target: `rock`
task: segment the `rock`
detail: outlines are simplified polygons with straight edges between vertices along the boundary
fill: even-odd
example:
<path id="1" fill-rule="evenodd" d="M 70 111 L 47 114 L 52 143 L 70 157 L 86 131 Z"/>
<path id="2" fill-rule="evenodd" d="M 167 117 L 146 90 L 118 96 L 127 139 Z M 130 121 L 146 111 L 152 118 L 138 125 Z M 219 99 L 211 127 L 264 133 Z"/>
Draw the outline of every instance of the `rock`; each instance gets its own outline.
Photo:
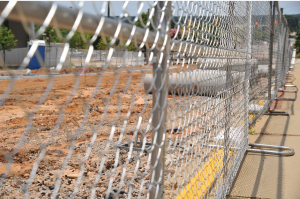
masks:
<path id="1" fill-rule="evenodd" d="M 100 191 L 102 194 L 105 190 L 106 192 L 106 188 L 104 187 L 100 187 Z"/>
<path id="2" fill-rule="evenodd" d="M 21 180 L 17 180 L 17 184 L 20 185 L 24 184 L 23 183 L 23 181 Z"/>
<path id="3" fill-rule="evenodd" d="M 67 177 L 70 178 L 75 179 L 73 178 L 78 178 L 79 177 L 79 173 L 75 173 L 73 174 L 67 174 Z"/>
<path id="4" fill-rule="evenodd" d="M 54 186 L 49 186 L 49 189 L 52 190 L 56 187 Z"/>
<path id="5" fill-rule="evenodd" d="M 170 154 L 168 154 L 168 156 L 167 154 L 165 158 L 166 162 L 166 165 L 170 164 L 172 162 L 173 158 L 174 157 Z"/>
<path id="6" fill-rule="evenodd" d="M 115 199 L 116 198 L 114 194 L 113 193 L 109 193 L 107 198 L 112 199 Z M 107 193 L 102 193 L 102 198 L 106 198 L 107 197 L 105 197 Z"/>
<path id="7" fill-rule="evenodd" d="M 121 173 L 123 171 L 123 167 L 118 167 L 116 170 L 117 173 Z"/>
<path id="8" fill-rule="evenodd" d="M 23 177 L 27 177 L 31 176 L 27 173 L 23 175 Z"/>
<path id="9" fill-rule="evenodd" d="M 133 177 L 133 173 L 126 173 L 125 176 L 125 178 L 132 178 Z"/>
<path id="10" fill-rule="evenodd" d="M 0 178 L 4 178 L 8 176 L 5 175 L 5 173 L 2 173 L 0 176 Z"/>

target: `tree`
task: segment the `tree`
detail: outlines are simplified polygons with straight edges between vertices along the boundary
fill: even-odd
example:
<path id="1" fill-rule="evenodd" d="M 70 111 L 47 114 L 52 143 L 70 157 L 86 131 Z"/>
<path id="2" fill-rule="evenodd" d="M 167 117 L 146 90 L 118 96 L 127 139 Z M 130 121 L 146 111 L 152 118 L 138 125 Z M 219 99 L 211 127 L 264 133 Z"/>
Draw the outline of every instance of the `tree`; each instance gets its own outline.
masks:
<path id="1" fill-rule="evenodd" d="M 135 43 L 133 42 L 131 42 L 126 48 L 128 51 L 135 51 L 136 49 Z M 122 43 L 120 42 L 118 46 L 120 49 L 125 49 L 125 48 L 125 45 L 127 41 L 123 41 Z"/>
<path id="2" fill-rule="evenodd" d="M 17 40 L 14 39 L 15 36 L 12 34 L 11 30 L 8 30 L 8 28 L 4 26 L 1 26 L 0 29 L 0 50 L 2 50 L 4 54 L 4 64 L 5 62 L 5 51 L 11 51 L 16 45 Z"/>
<path id="3" fill-rule="evenodd" d="M 127 50 L 130 51 L 135 51 L 136 49 L 136 47 L 134 43 L 132 42 L 127 46 Z"/>
<path id="4" fill-rule="evenodd" d="M 47 43 L 50 47 L 50 43 L 57 43 L 61 42 L 56 34 L 56 33 L 53 27 L 47 27 L 42 35 L 40 35 L 38 39 L 40 40 L 44 40 L 45 38 L 46 45 Z M 41 25 L 37 25 L 35 28 L 35 32 L 36 32 L 40 29 Z"/>
<path id="5" fill-rule="evenodd" d="M 107 49 L 107 44 L 111 42 L 110 38 L 106 37 L 101 37 L 101 38 L 98 43 L 97 45 L 97 49 L 99 50 L 103 50 Z M 103 39 L 105 38 L 106 40 L 106 44 Z"/>
<path id="6" fill-rule="evenodd" d="M 297 30 L 295 44 L 294 45 L 298 53 L 300 50 L 300 30 Z"/>
<path id="7" fill-rule="evenodd" d="M 83 49 L 87 48 L 86 47 L 86 44 L 83 39 L 82 37 L 85 37 L 88 42 L 91 39 L 92 35 L 93 34 L 84 33 L 81 36 L 80 32 L 76 31 L 73 36 L 68 42 L 70 44 L 70 48 Z M 56 32 L 53 27 L 47 27 L 42 35 L 40 35 L 38 39 L 43 40 L 50 46 L 51 43 L 58 43 L 62 42 L 63 39 L 58 37 Z M 66 38 L 70 31 L 68 30 L 63 29 L 59 29 L 59 31 L 61 35 L 61 37 Z M 38 25 L 35 28 L 36 33 L 40 28 L 42 26 Z"/>
<path id="8" fill-rule="evenodd" d="M 82 35 L 77 31 L 76 31 L 71 39 L 68 41 L 70 45 L 70 48 L 83 49 L 84 49 L 88 46 L 85 45 L 87 45 L 84 41 L 82 37 L 86 37 L 85 38 L 88 42 L 92 36 L 92 35 L 87 33 L 83 33 L 83 35 Z"/>
<path id="9" fill-rule="evenodd" d="M 287 20 L 288 24 L 288 28 L 289 27 L 291 32 L 294 32 L 298 30 L 299 28 L 299 18 L 295 16 L 289 15 L 284 15 Z"/>
<path id="10" fill-rule="evenodd" d="M 145 26 L 148 20 L 148 14 L 144 12 L 141 14 L 141 16 L 143 23 L 143 25 L 141 22 L 139 17 L 138 20 L 135 24 L 137 27 L 145 28 L 143 26 L 144 24 Z M 150 22 L 150 27 L 149 25 L 150 31 L 153 31 L 154 30 L 151 23 Z"/>

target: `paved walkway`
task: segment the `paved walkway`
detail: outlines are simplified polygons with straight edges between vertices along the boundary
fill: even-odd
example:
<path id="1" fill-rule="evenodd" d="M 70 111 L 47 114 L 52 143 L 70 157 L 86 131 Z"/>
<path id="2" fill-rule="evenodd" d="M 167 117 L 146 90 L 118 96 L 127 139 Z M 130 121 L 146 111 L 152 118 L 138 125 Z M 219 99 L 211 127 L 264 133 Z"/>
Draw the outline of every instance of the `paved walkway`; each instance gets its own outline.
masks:
<path id="1" fill-rule="evenodd" d="M 295 156 L 289 156 L 267 155 L 251 153 L 246 153 L 246 154 L 231 190 L 227 198 L 233 199 L 242 198 L 250 198 L 255 199 L 264 198 L 273 198 L 300 199 L 300 100 L 299 98 L 295 101 L 283 101 L 279 109 L 288 112 L 291 116 L 270 116 L 264 115 L 261 120 L 255 124 L 255 135 L 249 135 L 249 143 L 258 143 L 274 145 L 286 146 L 294 148 L 295 152 Z M 291 78 L 288 80 L 294 80 L 293 84 L 300 88 L 300 64 L 296 62 L 295 67 L 295 71 L 289 74 L 293 74 L 295 78 Z M 294 93 L 284 93 L 284 98 L 295 98 L 296 94 Z M 286 87 L 287 90 L 295 90 L 295 87 Z"/>

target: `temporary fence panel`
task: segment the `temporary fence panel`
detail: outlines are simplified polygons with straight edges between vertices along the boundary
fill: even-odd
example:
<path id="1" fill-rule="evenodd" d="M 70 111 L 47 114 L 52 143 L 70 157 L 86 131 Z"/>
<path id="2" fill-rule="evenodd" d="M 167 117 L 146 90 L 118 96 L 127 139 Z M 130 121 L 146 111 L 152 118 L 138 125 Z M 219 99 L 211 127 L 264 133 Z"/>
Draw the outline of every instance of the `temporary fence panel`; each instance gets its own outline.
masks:
<path id="1" fill-rule="evenodd" d="M 63 46 L 61 47 L 56 46 L 46 45 L 45 52 L 45 67 L 50 68 L 55 68 L 59 62 L 60 57 L 63 51 Z M 69 63 L 68 61 L 70 58 L 70 56 L 67 56 L 66 59 L 67 60 L 63 63 L 63 67 L 69 67 Z"/>
<path id="2" fill-rule="evenodd" d="M 5 64 L 8 66 L 20 66 L 22 62 L 26 56 L 27 52 L 28 52 L 28 48 L 15 48 L 17 49 L 13 49 L 10 51 L 5 50 Z M 4 61 L 4 54 L 2 50 L 0 53 L 0 55 L 2 60 Z"/>
<path id="3" fill-rule="evenodd" d="M 127 67 L 136 65 L 140 66 L 144 66 L 145 65 L 144 60 L 145 62 L 144 54 L 140 57 L 138 52 L 128 51 L 113 49 L 112 48 L 113 53 L 111 57 L 111 60 L 109 64 L 109 67 L 121 67 L 119 66 L 124 65 Z M 84 63 L 84 60 L 87 55 L 87 51 L 86 50 L 78 49 L 70 49 L 69 58 L 68 58 L 71 67 L 82 67 Z M 88 67 L 104 67 L 109 51 L 107 50 L 94 50 L 91 57 Z"/>
<path id="4" fill-rule="evenodd" d="M 165 198 L 172 198 L 224 198 L 233 180 L 248 145 L 247 133 L 248 129 L 247 103 L 249 82 L 250 66 L 251 11 L 251 2 L 196 2 L 192 3 L 176 2 L 178 5 L 174 12 L 181 13 L 185 16 L 181 18 L 176 26 L 177 34 L 173 39 L 181 43 L 184 56 L 178 53 L 176 69 L 171 70 L 169 74 L 169 108 L 166 127 L 167 131 L 166 160 L 166 165 Z M 184 42 L 190 42 L 187 49 Z M 193 11 L 197 11 L 199 15 L 193 15 Z"/>
<path id="5" fill-rule="evenodd" d="M 252 60 L 254 60 L 264 56 L 268 58 L 268 64 L 263 64 L 258 61 L 258 67 L 253 70 L 256 76 L 251 77 L 250 84 L 249 118 L 250 122 L 250 126 L 253 126 L 262 115 L 269 112 L 272 109 L 276 108 L 277 103 L 273 103 L 279 94 L 282 94 L 277 92 L 281 90 L 284 85 L 291 60 L 290 55 L 291 54 L 290 47 L 290 43 L 288 40 L 289 31 L 286 20 L 278 6 L 278 2 L 253 2 L 253 6 L 258 7 L 255 9 L 256 14 L 252 13 L 256 19 L 255 26 L 252 34 L 260 40 L 255 42 L 253 37 L 252 43 L 256 43 L 257 46 L 252 48 Z M 264 15 L 266 9 L 270 15 Z M 273 41 L 270 40 L 273 34 Z M 257 51 L 253 49 L 257 47 Z"/>
<path id="6" fill-rule="evenodd" d="M 284 30 L 283 29 L 283 25 L 281 17 L 281 14 L 278 7 L 275 10 L 274 32 L 274 50 L 273 52 L 276 59 L 275 81 L 274 89 L 272 95 L 272 100 L 274 100 L 277 95 L 277 91 L 281 86 L 280 82 L 282 71 L 282 66 L 283 46 L 283 39 L 281 38 L 285 38 L 282 35 Z"/>
<path id="7" fill-rule="evenodd" d="M 274 73 L 275 67 L 272 62 L 272 69 L 270 77 L 269 74 L 270 74 L 269 67 L 269 60 L 270 40 L 270 36 L 272 20 L 272 7 L 270 6 L 270 2 L 252 2 L 253 6 L 252 17 L 252 23 L 251 25 L 252 29 L 251 52 L 252 61 L 251 70 L 252 74 L 250 78 L 249 120 L 253 122 L 263 114 L 267 109 L 269 104 L 268 99 L 268 91 L 269 79 L 274 80 Z"/>
<path id="8" fill-rule="evenodd" d="M 290 66 L 292 50 L 289 46 L 287 23 L 276 3 L 274 16 L 276 21 L 272 32 L 273 4 L 269 2 L 218 1 L 190 2 L 181 1 L 169 2 L 148 2 L 149 11 L 147 20 L 141 23 L 143 28 L 137 27 L 136 22 L 142 19 L 141 9 L 147 4 L 140 2 L 123 2 L 121 17 L 104 17 L 109 2 L 103 2 L 102 8 L 95 16 L 82 11 L 83 2 L 71 9 L 59 6 L 54 2 L 0 2 L 0 25 L 5 19 L 20 20 L 26 28 L 30 22 L 42 24 L 41 29 L 34 33 L 32 29 L 27 29 L 30 39 L 35 39 L 43 33 L 46 27 L 54 26 L 58 32 L 62 29 L 70 30 L 66 37 L 61 39 L 65 42 L 61 48 L 50 52 L 43 67 L 54 67 L 57 73 L 46 76 L 24 77 L 11 76 L 1 80 L 0 112 L 2 119 L 0 126 L 1 169 L 0 193 L 1 197 L 12 197 L 81 198 L 225 198 L 229 190 L 248 147 L 248 132 L 250 127 L 266 112 L 277 95 L 277 91 L 285 82 L 285 76 Z M 89 41 L 85 42 L 87 49 L 70 49 L 69 42 L 75 31 L 92 34 Z M 92 44 L 99 37 L 110 37 L 111 42 L 106 44 L 106 50 L 95 50 Z M 38 47 L 34 42 L 18 70 L 25 69 Z M 135 19 L 128 16 L 127 7 L 134 4 L 138 7 Z M 71 67 L 73 73 L 65 75 L 62 67 Z M 136 46 L 136 51 L 127 51 L 131 44 Z M 99 69 L 90 74 L 89 65 Z M 114 46 L 117 39 L 125 45 Z M 149 62 L 145 58 L 145 49 L 149 56 Z M 274 40 L 273 45 L 270 38 L 274 31 Z M 271 100 L 269 95 L 270 85 L 272 89 Z"/>

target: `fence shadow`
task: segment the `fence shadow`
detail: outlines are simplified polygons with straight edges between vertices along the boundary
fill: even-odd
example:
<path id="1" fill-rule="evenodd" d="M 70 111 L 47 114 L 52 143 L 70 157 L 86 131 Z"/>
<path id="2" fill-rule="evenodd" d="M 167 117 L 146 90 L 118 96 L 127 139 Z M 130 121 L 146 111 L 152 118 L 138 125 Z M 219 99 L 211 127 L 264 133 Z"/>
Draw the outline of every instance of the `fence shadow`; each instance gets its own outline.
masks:
<path id="1" fill-rule="evenodd" d="M 282 193 L 283 179 L 282 181 L 283 175 L 283 159 L 284 157 L 279 155 L 259 154 L 254 154 L 252 155 L 260 156 L 259 162 L 252 163 L 250 164 L 255 164 L 259 165 L 257 171 L 251 175 L 256 176 L 254 181 L 254 185 L 252 189 L 251 194 L 243 197 L 256 197 L 259 191 L 261 181 L 262 181 L 263 172 L 265 164 L 265 158 L 268 157 L 278 158 L 278 170 L 276 171 L 272 171 L 274 174 L 278 176 L 277 179 L 277 187 L 274 187 L 273 190 L 277 189 L 276 192 L 276 198 L 281 198 L 283 197 Z M 241 172 L 242 169 L 244 164 L 248 164 L 246 159 L 247 155 L 253 154 L 251 153 L 246 152 L 240 166 L 236 176 L 237 176 L 233 182 L 233 183 L 228 196 L 230 199 L 230 194 L 232 193 L 233 189 L 237 184 L 238 186 L 237 179 L 238 177 Z M 269 125 L 273 116 L 269 116 L 262 129 L 259 135 L 255 141 L 255 143 L 261 143 L 262 141 L 263 136 L 267 136 L 264 133 Z M 290 121 L 290 117 L 288 117 L 286 121 L 282 136 L 282 140 L 281 138 L 279 145 L 284 146 L 286 141 L 286 137 Z M 247 184 L 247 181 L 243 183 Z M 238 197 L 242 197 L 244 196 L 240 196 Z"/>

